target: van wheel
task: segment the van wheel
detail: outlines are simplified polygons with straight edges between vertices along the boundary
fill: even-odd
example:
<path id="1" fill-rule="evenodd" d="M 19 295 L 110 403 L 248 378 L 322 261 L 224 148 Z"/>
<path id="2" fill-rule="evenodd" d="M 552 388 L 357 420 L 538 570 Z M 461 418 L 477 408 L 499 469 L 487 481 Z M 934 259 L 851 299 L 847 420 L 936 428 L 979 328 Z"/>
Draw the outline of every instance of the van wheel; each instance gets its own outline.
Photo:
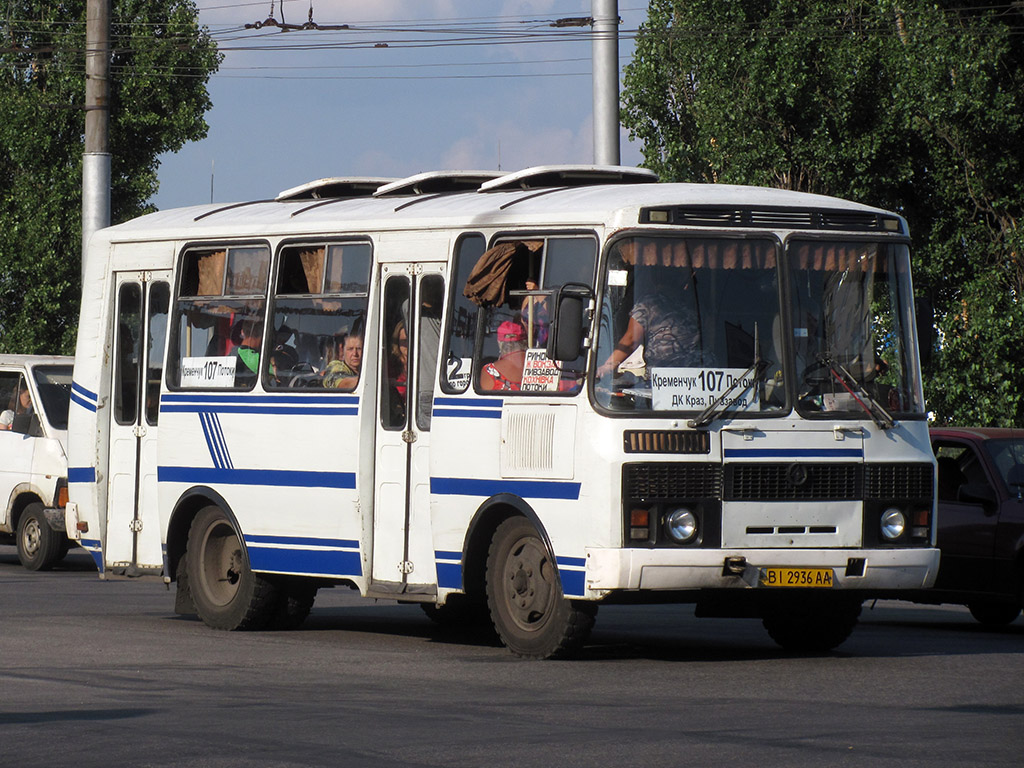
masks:
<path id="1" fill-rule="evenodd" d="M 774 603 L 767 609 L 762 622 L 770 637 L 786 651 L 794 653 L 823 653 L 831 650 L 842 644 L 850 635 L 857 624 L 861 610 L 861 601 L 852 599 L 831 596 L 827 599 L 793 599 Z"/>
<path id="2" fill-rule="evenodd" d="M 32 571 L 49 570 L 59 557 L 62 535 L 50 528 L 45 518 L 43 504 L 36 502 L 26 506 L 19 520 L 17 534 L 17 549 L 20 562 L 27 569 Z"/>
<path id="3" fill-rule="evenodd" d="M 1013 603 L 989 602 L 977 602 L 966 605 L 974 619 L 983 625 L 993 627 L 1005 626 L 1013 622 L 1021 614 L 1021 607 Z"/>
<path id="4" fill-rule="evenodd" d="M 513 654 L 526 658 L 539 659 L 569 655 L 583 645 L 592 629 L 597 611 L 597 603 L 567 600 L 562 593 L 557 567 L 546 546 L 531 523 L 523 517 L 513 517 L 503 522 L 495 532 L 488 554 L 486 587 L 488 605 L 494 626 L 501 640 Z"/>
<path id="5" fill-rule="evenodd" d="M 266 627 L 280 604 L 281 596 L 279 589 L 268 579 L 251 571 L 244 548 L 232 523 L 225 513 L 217 506 L 207 506 L 198 513 L 189 530 L 186 565 L 192 599 L 199 617 L 211 628 L 227 630 L 258 630 Z"/>

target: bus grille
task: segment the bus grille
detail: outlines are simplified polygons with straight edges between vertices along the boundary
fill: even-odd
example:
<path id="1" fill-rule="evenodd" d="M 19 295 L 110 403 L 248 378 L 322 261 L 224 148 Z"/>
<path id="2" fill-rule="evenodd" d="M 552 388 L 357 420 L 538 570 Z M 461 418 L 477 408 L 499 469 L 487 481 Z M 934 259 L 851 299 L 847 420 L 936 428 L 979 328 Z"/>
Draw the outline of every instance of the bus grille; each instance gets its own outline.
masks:
<path id="1" fill-rule="evenodd" d="M 657 500 L 713 498 L 728 501 L 838 501 L 861 500 L 930 500 L 932 495 L 932 466 L 928 464 L 763 464 L 729 463 L 724 468 L 719 464 L 678 462 L 674 463 L 641 463 L 623 465 L 625 498 L 639 500 Z"/>
<path id="2" fill-rule="evenodd" d="M 736 207 L 708 205 L 677 206 L 669 209 L 641 209 L 640 223 L 651 223 L 650 210 L 658 210 L 663 218 L 667 213 L 668 221 L 658 218 L 658 223 L 707 227 L 779 228 L 809 230 L 877 232 L 881 231 L 900 232 L 901 226 L 898 217 L 867 212 L 836 209 L 815 209 L 776 207 Z"/>
<path id="3" fill-rule="evenodd" d="M 932 495 L 933 477 L 933 468 L 931 464 L 866 464 L 865 469 L 865 499 L 930 499 Z"/>
<path id="4" fill-rule="evenodd" d="M 721 492 L 721 466 L 717 464 L 677 463 L 647 463 L 643 464 L 626 464 L 624 468 L 626 498 L 642 500 L 720 498 Z"/>
<path id="5" fill-rule="evenodd" d="M 732 501 L 785 500 L 854 500 L 862 498 L 862 464 L 727 464 L 725 471 L 724 499 Z"/>

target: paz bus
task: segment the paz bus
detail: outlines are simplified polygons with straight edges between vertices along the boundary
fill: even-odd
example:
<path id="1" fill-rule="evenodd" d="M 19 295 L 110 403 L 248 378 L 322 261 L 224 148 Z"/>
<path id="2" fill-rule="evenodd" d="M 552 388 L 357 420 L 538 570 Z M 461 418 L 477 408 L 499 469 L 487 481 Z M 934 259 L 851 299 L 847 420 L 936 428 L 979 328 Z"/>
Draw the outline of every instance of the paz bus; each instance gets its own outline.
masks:
<path id="1" fill-rule="evenodd" d="M 934 538 L 934 473 L 923 400 L 906 222 L 896 215 L 857 203 L 783 190 L 662 182 L 643 168 L 547 165 L 517 172 L 430 172 L 404 179 L 328 178 L 286 190 L 273 199 L 156 212 L 98 232 L 88 245 L 70 417 L 68 533 L 92 554 L 103 578 L 154 576 L 176 585 L 176 610 L 224 630 L 297 627 L 309 613 L 319 587 L 344 585 L 365 596 L 420 604 L 438 622 L 489 622 L 512 653 L 532 659 L 569 654 L 583 645 L 602 603 L 693 603 L 698 615 L 758 618 L 783 648 L 816 652 L 837 646 L 853 631 L 864 598 L 931 586 L 939 563 Z"/>

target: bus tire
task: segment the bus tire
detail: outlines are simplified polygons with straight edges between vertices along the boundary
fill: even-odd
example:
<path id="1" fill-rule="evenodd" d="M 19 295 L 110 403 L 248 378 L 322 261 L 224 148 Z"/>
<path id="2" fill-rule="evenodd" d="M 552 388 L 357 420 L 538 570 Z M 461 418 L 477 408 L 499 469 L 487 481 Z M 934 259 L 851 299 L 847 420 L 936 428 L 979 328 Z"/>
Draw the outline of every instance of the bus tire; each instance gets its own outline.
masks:
<path id="1" fill-rule="evenodd" d="M 569 655 L 579 649 L 586 640 L 594 624 L 597 608 L 596 603 L 567 600 L 562 593 L 556 565 L 547 547 L 532 524 L 525 518 L 517 516 L 505 520 L 496 530 L 488 551 L 486 586 L 488 607 L 495 630 L 503 643 L 512 653 L 523 658 L 542 659 Z"/>
<path id="2" fill-rule="evenodd" d="M 256 630 L 265 628 L 273 617 L 281 599 L 280 591 L 272 581 L 250 570 L 246 553 L 237 532 L 228 516 L 218 506 L 208 506 L 199 511 L 191 525 L 188 536 L 186 565 L 191 596 L 199 618 L 210 627 L 223 630 Z"/>
<path id="3" fill-rule="evenodd" d="M 991 602 L 983 601 L 969 603 L 967 606 L 973 618 L 982 625 L 992 627 L 998 627 L 1005 626 L 1013 622 L 1021 614 L 1021 606 L 1008 602 Z"/>
<path id="4" fill-rule="evenodd" d="M 278 586 L 280 593 L 279 602 L 268 624 L 268 629 L 283 631 L 294 630 L 301 626 L 310 613 L 315 601 L 318 588 L 314 580 L 300 577 L 292 577 L 279 582 Z"/>
<path id="5" fill-rule="evenodd" d="M 35 502 L 26 506 L 19 519 L 17 530 L 17 549 L 20 562 L 27 569 L 31 571 L 49 570 L 59 558 L 62 535 L 51 528 L 46 520 L 41 503 Z"/>
<path id="6" fill-rule="evenodd" d="M 858 621 L 861 610 L 861 600 L 830 596 L 827 600 L 799 598 L 776 602 L 767 609 L 762 621 L 763 625 L 772 639 L 788 653 L 824 653 L 837 647 L 849 637 Z"/>
<path id="7" fill-rule="evenodd" d="M 474 630 L 489 626 L 490 618 L 486 602 L 476 601 L 464 594 L 449 594 L 444 604 L 440 605 L 432 603 L 421 603 L 421 608 L 429 619 L 439 626 L 447 629 L 460 630 Z"/>

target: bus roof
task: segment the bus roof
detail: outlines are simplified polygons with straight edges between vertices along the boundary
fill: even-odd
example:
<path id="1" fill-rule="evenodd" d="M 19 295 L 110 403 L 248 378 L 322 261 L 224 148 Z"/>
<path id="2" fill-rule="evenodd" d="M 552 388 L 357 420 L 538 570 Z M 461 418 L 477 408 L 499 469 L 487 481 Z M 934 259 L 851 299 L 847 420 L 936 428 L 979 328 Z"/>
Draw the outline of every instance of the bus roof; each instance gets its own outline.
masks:
<path id="1" fill-rule="evenodd" d="M 708 222 L 738 211 L 776 212 L 795 209 L 881 215 L 885 211 L 841 199 L 780 189 L 698 183 L 653 183 L 657 178 L 644 169 L 591 166 L 543 166 L 502 176 L 485 172 L 431 172 L 384 184 L 375 196 L 365 187 L 347 192 L 341 183 L 338 197 L 291 196 L 285 193 L 304 189 L 305 185 L 283 192 L 277 199 L 224 204 L 212 204 L 160 211 L 102 230 L 111 241 L 152 240 L 328 232 L 516 226 L 599 225 L 617 228 L 638 225 L 642 209 L 714 210 Z M 784 215 L 771 225 L 778 229 L 803 229 L 798 220 Z M 836 231 L 847 227 L 830 226 Z"/>

